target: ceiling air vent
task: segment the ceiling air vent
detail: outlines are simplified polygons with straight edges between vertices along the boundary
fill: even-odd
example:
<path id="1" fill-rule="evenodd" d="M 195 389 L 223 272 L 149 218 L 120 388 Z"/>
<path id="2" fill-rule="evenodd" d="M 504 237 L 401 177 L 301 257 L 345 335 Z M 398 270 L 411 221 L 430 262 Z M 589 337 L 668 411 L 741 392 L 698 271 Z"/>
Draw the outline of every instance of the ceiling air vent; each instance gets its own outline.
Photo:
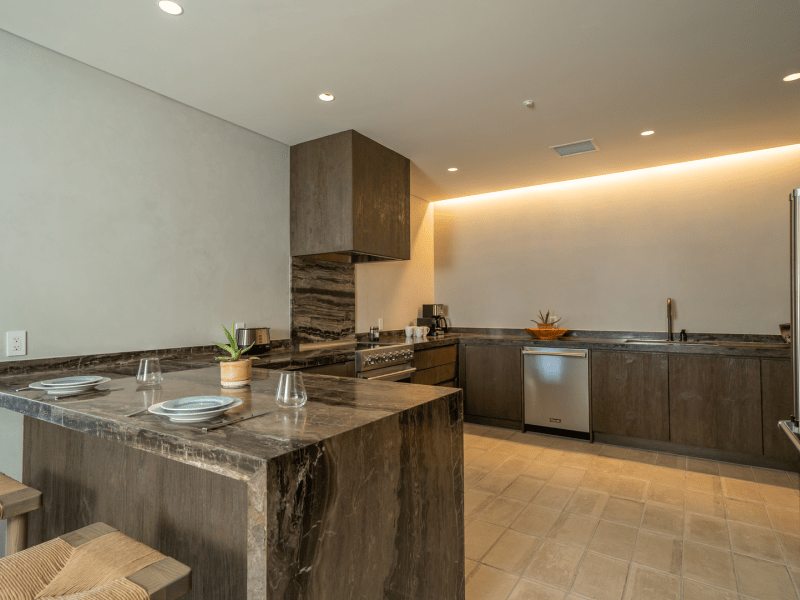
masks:
<path id="1" fill-rule="evenodd" d="M 599 149 L 592 139 L 566 144 L 554 146 L 550 147 L 553 149 L 562 157 L 596 151 Z"/>

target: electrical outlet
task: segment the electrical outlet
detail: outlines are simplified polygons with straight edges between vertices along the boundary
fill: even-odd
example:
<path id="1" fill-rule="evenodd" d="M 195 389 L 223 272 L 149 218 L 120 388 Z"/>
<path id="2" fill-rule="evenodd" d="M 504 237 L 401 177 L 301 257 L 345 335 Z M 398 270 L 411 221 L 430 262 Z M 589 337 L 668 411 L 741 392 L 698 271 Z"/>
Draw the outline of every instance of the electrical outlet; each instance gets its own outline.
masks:
<path id="1" fill-rule="evenodd" d="M 382 331 L 383 329 L 383 320 L 384 319 L 380 318 L 378 320 L 378 327 L 379 331 Z"/>
<path id="2" fill-rule="evenodd" d="M 26 341 L 26 331 L 14 331 L 12 332 L 7 332 L 7 347 L 6 356 L 21 356 L 27 354 Z"/>
<path id="3" fill-rule="evenodd" d="M 234 331 L 238 330 L 239 329 L 244 329 L 245 327 L 245 323 L 243 322 L 236 322 L 234 325 Z"/>

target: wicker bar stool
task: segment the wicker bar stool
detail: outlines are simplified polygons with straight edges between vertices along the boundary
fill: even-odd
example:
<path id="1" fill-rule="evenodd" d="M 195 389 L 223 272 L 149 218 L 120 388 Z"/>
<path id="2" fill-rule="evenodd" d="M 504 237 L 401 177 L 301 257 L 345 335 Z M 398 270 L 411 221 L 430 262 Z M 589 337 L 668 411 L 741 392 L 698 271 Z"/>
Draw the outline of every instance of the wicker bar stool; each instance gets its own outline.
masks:
<path id="1" fill-rule="evenodd" d="M 5 519 L 7 523 L 5 554 L 8 556 L 26 548 L 27 540 L 28 512 L 40 508 L 42 504 L 42 493 L 31 488 L 5 475 L 0 472 L 0 520 Z"/>
<path id="2" fill-rule="evenodd" d="M 79 600 L 171 600 L 181 597 L 191 589 L 191 569 L 184 565 L 128 537 L 106 524 L 96 523 L 7 557 L 0 560 L 0 600 L 64 599 Z"/>

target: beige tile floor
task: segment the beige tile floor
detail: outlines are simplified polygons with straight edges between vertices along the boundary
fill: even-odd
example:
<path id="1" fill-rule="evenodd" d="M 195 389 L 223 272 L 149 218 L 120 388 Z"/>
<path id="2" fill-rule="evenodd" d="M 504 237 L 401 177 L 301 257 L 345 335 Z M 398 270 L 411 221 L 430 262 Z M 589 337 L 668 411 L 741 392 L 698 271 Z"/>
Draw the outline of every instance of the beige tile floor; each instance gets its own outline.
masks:
<path id="1" fill-rule="evenodd" d="M 494 428 L 465 424 L 465 539 L 467 600 L 736 600 L 800 600 L 800 479 L 799 474 L 756 468 Z"/>

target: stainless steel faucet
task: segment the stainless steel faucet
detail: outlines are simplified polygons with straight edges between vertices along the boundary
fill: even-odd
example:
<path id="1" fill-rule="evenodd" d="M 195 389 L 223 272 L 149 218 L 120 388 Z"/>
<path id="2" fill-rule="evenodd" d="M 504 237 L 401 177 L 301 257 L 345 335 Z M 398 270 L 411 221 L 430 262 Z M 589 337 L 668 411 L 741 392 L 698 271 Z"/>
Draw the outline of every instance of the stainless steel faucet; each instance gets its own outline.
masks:
<path id="1" fill-rule="evenodd" d="M 668 341 L 673 341 L 673 332 L 672 309 L 672 303 L 671 298 L 667 298 L 667 310 L 668 332 Z"/>

